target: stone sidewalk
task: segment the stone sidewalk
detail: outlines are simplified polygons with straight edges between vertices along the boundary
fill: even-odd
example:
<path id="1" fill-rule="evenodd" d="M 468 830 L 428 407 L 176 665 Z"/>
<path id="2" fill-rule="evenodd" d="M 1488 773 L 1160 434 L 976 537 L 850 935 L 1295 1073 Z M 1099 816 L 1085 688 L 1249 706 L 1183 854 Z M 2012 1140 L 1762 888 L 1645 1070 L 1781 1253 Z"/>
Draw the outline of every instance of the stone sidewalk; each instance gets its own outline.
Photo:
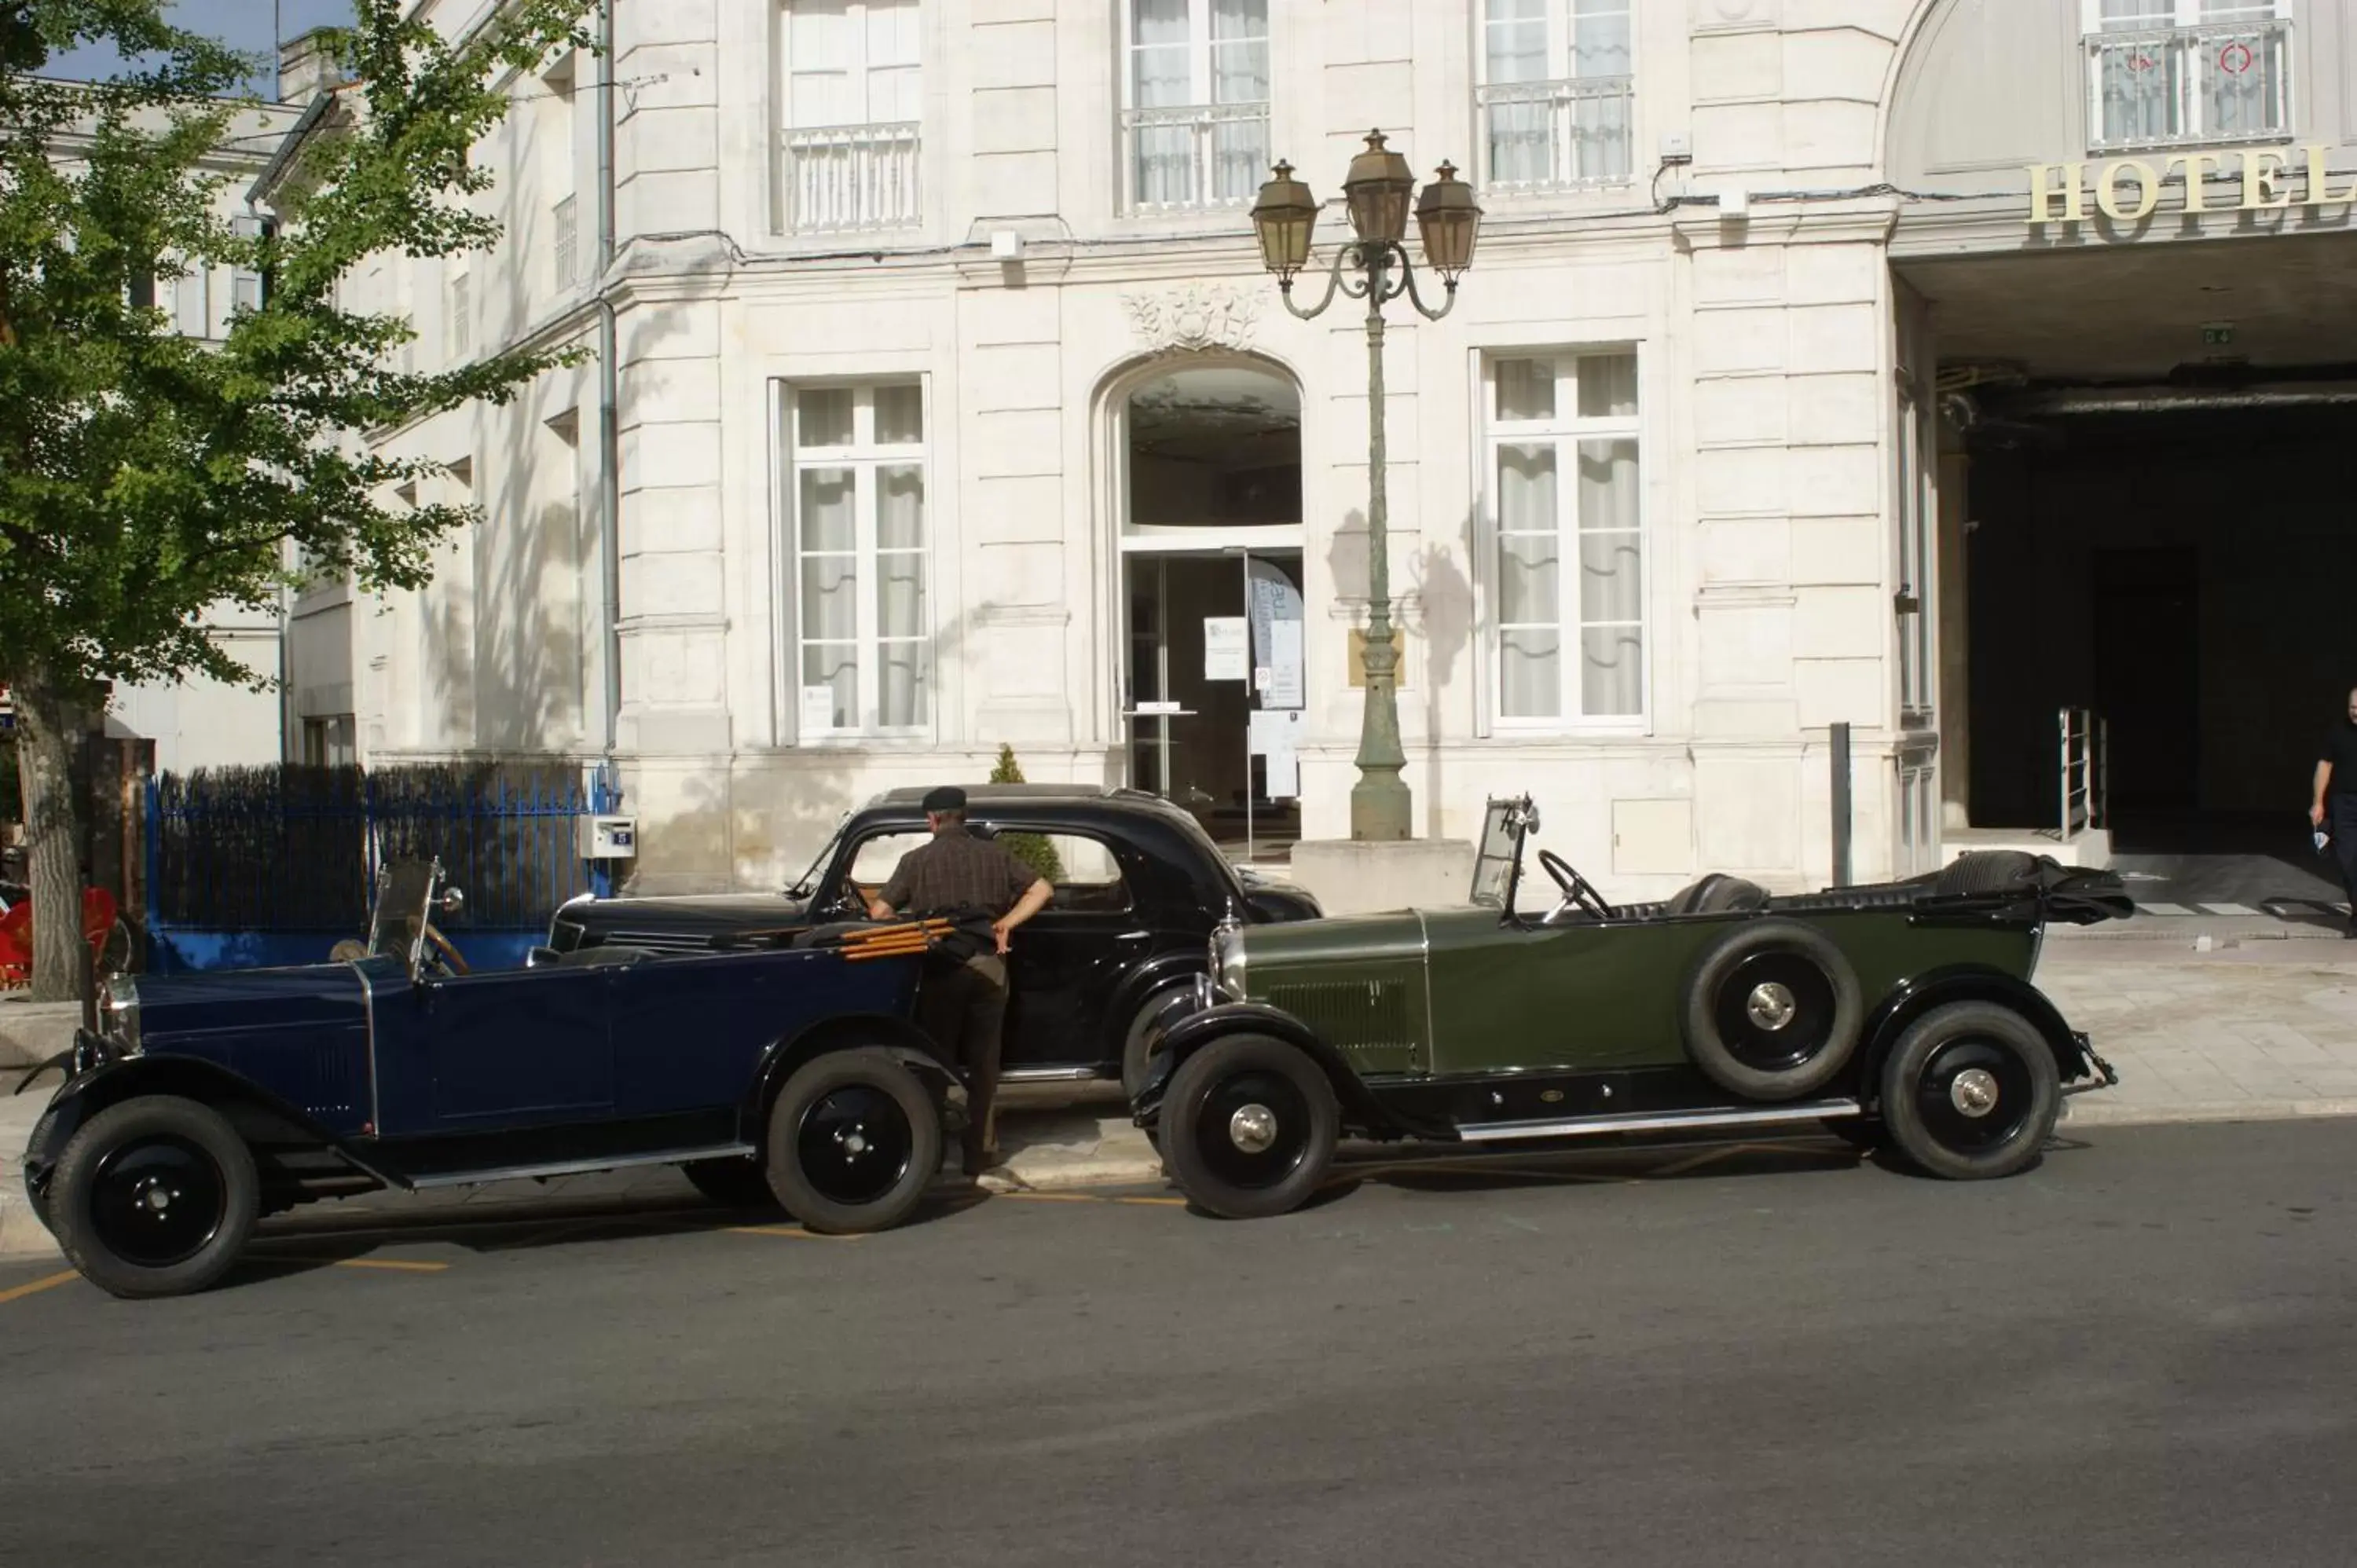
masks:
<path id="1" fill-rule="evenodd" d="M 2159 1122 L 2263 1120 L 2315 1115 L 2357 1115 L 2357 953 L 2335 940 L 2289 940 L 2257 929 L 2173 932 L 2165 940 L 2126 940 L 2059 935 L 2050 940 L 2037 983 L 2121 1073 L 2120 1086 L 2067 1100 L 2066 1119 L 2080 1127 Z M 1160 1161 L 1127 1118 L 1115 1090 L 1008 1090 L 1001 1132 L 1008 1160 L 983 1184 L 1004 1192 L 1160 1181 Z M 397 1216 L 406 1226 L 694 1208 L 700 1200 L 678 1174 L 662 1169 L 502 1184 L 418 1196 L 384 1194 L 324 1205 L 271 1222 L 273 1230 L 379 1225 Z M 0 1099 L 0 1258 L 54 1255 L 54 1242 L 24 1208 L 17 1161 L 51 1080 L 19 1097 Z M 0 1096 L 14 1087 L 15 1074 L 0 1071 Z"/>

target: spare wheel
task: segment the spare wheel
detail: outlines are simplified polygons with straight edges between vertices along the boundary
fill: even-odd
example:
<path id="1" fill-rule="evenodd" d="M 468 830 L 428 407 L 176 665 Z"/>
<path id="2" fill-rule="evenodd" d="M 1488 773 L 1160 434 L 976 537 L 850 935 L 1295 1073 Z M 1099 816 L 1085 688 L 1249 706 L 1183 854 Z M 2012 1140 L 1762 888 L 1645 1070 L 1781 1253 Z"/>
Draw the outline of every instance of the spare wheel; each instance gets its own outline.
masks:
<path id="1" fill-rule="evenodd" d="M 1738 924 L 1704 950 L 1691 972 L 1683 1002 L 1682 1026 L 1685 1047 L 1698 1069 L 1720 1087 L 1749 1100 L 1789 1101 L 1820 1090 L 1838 1075 L 1857 1047 L 1864 1021 L 1862 992 L 1854 970 L 1835 942 L 1813 927 L 1789 919 L 1762 919 Z"/>

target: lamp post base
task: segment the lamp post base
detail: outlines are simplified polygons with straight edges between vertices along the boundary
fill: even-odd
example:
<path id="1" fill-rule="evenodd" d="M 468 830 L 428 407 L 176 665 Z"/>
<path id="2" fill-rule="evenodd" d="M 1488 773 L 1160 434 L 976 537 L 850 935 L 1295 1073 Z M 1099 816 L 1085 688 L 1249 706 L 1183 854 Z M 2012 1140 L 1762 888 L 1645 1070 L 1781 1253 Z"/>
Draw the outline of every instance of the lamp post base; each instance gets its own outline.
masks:
<path id="1" fill-rule="evenodd" d="M 1412 795 L 1400 774 L 1400 765 L 1371 768 L 1361 763 L 1361 777 L 1351 793 L 1351 836 L 1353 841 L 1385 843 L 1408 840 L 1412 837 Z"/>

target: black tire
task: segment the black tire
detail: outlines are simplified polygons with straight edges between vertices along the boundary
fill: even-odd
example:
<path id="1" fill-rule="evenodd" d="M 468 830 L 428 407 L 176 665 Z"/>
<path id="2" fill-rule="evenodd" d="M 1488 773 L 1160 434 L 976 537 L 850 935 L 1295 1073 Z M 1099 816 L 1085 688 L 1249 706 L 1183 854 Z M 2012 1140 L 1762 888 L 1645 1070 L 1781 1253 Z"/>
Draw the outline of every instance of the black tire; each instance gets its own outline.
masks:
<path id="1" fill-rule="evenodd" d="M 1857 1047 L 1865 1014 L 1862 992 L 1854 970 L 1835 942 L 1813 927 L 1789 919 L 1766 918 L 1738 924 L 1702 952 L 1686 984 L 1681 1023 L 1687 1051 L 1699 1069 L 1719 1086 L 1748 1100 L 1787 1101 L 1817 1091 L 1839 1075 Z"/>
<path id="2" fill-rule="evenodd" d="M 1320 1069 L 1298 1048 L 1265 1036 L 1236 1035 L 1215 1041 L 1190 1055 L 1174 1075 L 1160 1113 L 1158 1149 L 1172 1177 L 1189 1198 L 1211 1213 L 1232 1219 L 1265 1218 L 1290 1211 L 1308 1200 L 1323 1182 L 1340 1137 L 1340 1112 L 1332 1089 Z"/>
<path id="3" fill-rule="evenodd" d="M 1191 987 L 1170 987 L 1149 996 L 1134 1015 L 1125 1036 L 1122 1060 L 1122 1086 L 1125 1098 L 1133 1101 L 1144 1083 L 1152 1058 L 1148 1049 L 1156 1029 L 1166 1015 L 1187 1000 Z"/>
<path id="4" fill-rule="evenodd" d="M 214 1284 L 234 1264 L 259 1215 L 259 1183 L 251 1152 L 225 1118 L 209 1105 L 178 1096 L 154 1095 L 128 1100 L 97 1113 L 70 1137 L 57 1165 L 49 1193 L 49 1222 L 67 1257 L 87 1279 L 118 1298 L 148 1298 L 194 1293 Z"/>
<path id="5" fill-rule="evenodd" d="M 683 1173 L 703 1196 L 720 1208 L 735 1209 L 775 1209 L 780 1205 L 770 1185 L 764 1161 L 753 1156 L 691 1161 L 681 1167 Z"/>
<path id="6" fill-rule="evenodd" d="M 44 1149 L 58 1115 L 57 1110 L 52 1107 L 45 1110 L 36 1122 L 26 1146 L 27 1152 Z M 49 1218 L 50 1207 L 47 1194 L 36 1197 L 28 1184 L 25 1188 L 27 1206 L 38 1221 L 54 1235 L 55 1228 Z M 54 1192 L 54 1173 L 48 1191 Z"/>
<path id="7" fill-rule="evenodd" d="M 796 1070 L 770 1112 L 766 1165 L 770 1187 L 784 1208 L 811 1230 L 830 1233 L 855 1233 L 889 1229 L 910 1215 L 939 1171 L 943 1151 L 940 1110 L 911 1069 L 882 1050 L 853 1049 L 823 1055 Z"/>
<path id="8" fill-rule="evenodd" d="M 1939 1006 L 1907 1027 L 1882 1069 L 1881 1110 L 1895 1147 L 1928 1174 L 1953 1180 L 1986 1179 L 2014 1175 L 2038 1161 L 2059 1117 L 2061 1097 L 2060 1073 L 2051 1049 L 2040 1031 L 2021 1015 L 1998 1004 L 1970 1002 Z"/>

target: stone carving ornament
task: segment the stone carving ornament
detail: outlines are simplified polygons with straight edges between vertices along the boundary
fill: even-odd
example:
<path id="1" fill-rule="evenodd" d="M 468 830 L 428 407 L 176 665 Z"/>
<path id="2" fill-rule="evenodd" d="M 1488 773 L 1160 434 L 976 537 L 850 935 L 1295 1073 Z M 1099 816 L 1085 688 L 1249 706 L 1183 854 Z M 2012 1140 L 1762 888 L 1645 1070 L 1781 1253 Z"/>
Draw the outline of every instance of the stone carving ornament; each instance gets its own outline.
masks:
<path id="1" fill-rule="evenodd" d="M 1242 349 L 1250 342 L 1262 304 L 1259 292 L 1243 290 L 1226 285 L 1192 282 L 1178 288 L 1157 293 L 1124 295 L 1124 301 L 1137 337 L 1147 349 L 1158 352 L 1200 351 L 1219 349 Z"/>

